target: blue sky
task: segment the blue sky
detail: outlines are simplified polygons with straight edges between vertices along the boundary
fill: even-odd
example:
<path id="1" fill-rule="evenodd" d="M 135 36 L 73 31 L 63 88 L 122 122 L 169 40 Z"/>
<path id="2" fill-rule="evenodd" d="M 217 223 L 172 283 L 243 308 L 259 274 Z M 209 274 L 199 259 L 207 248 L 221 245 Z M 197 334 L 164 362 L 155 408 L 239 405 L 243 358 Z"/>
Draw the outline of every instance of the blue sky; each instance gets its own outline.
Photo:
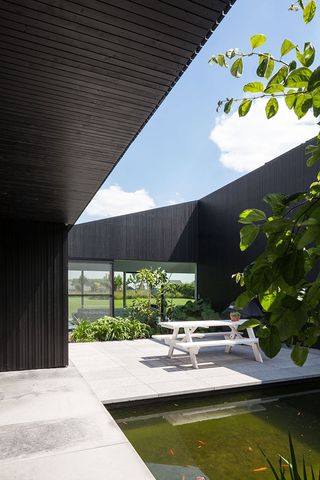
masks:
<path id="1" fill-rule="evenodd" d="M 284 38 L 289 38 L 293 43 L 302 45 L 307 39 L 317 45 L 318 37 L 316 30 L 320 16 L 308 25 L 304 25 L 300 13 L 287 12 L 291 0 L 237 0 L 231 10 L 148 123 L 105 182 L 101 190 L 80 218 L 79 222 L 87 221 L 200 198 L 237 178 L 312 136 L 316 132 L 311 119 L 296 120 L 293 114 L 287 110 L 267 123 L 263 117 L 263 105 L 255 107 L 245 119 L 239 119 L 236 114 L 231 118 L 226 119 L 215 111 L 217 101 L 228 96 L 242 96 L 242 85 L 255 79 L 256 61 L 246 65 L 244 74 L 241 79 L 234 79 L 227 70 L 208 64 L 208 60 L 213 54 L 225 52 L 228 48 L 237 47 L 245 52 L 250 50 L 249 40 L 252 34 L 264 33 L 268 38 L 264 51 L 270 51 L 276 55 Z M 227 154 L 221 156 L 221 149 Z M 290 121 L 290 129 L 285 127 Z"/>

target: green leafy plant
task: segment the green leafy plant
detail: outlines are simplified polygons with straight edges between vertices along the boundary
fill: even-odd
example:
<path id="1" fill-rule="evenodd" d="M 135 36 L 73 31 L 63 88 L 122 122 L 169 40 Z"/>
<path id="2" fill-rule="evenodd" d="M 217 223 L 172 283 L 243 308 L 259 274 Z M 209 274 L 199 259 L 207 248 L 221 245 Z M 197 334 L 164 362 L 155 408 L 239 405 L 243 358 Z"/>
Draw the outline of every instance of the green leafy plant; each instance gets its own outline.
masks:
<path id="1" fill-rule="evenodd" d="M 155 269 L 143 269 L 137 272 L 134 278 L 135 283 L 141 292 L 141 287 L 145 287 L 146 294 L 144 299 L 141 296 L 133 298 L 133 302 L 126 312 L 126 317 L 130 319 L 137 319 L 151 326 L 153 330 L 157 330 L 157 324 L 160 318 L 165 318 L 167 309 L 171 309 L 173 306 L 173 299 L 176 292 L 176 284 L 171 283 L 169 276 L 166 271 L 160 268 Z"/>
<path id="2" fill-rule="evenodd" d="M 289 435 L 289 439 L 290 459 L 288 460 L 281 455 L 279 455 L 279 462 L 278 466 L 275 466 L 261 448 L 260 450 L 265 458 L 272 472 L 274 480 L 285 480 L 288 478 L 287 473 L 289 473 L 291 480 L 320 480 L 320 468 L 317 477 L 315 475 L 314 470 L 312 466 L 308 467 L 306 466 L 304 456 L 302 462 L 302 467 L 299 469 L 294 447 L 290 433 Z M 303 472 L 299 472 L 300 469 Z"/>
<path id="3" fill-rule="evenodd" d="M 137 320 L 132 320 L 120 318 L 119 317 L 115 318 L 106 316 L 93 322 L 81 321 L 75 328 L 71 335 L 71 341 L 78 342 L 110 341 L 117 340 L 129 340 L 143 338 L 149 338 L 151 333 L 149 326 Z"/>
<path id="4" fill-rule="evenodd" d="M 264 323 L 257 323 L 257 333 L 262 350 L 270 357 L 274 357 L 280 351 L 283 341 L 292 348 L 291 355 L 293 361 L 298 365 L 303 365 L 307 358 L 309 349 L 318 341 L 320 334 L 320 278 L 318 271 L 320 256 L 320 172 L 308 190 L 290 195 L 279 193 L 271 193 L 265 196 L 264 200 L 268 207 L 268 213 L 258 209 L 250 208 L 240 213 L 239 222 L 243 225 L 240 231 L 240 249 L 245 252 L 259 236 L 265 237 L 265 247 L 261 254 L 241 272 L 234 275 L 236 281 L 244 290 L 236 301 L 236 308 L 243 308 L 254 298 L 258 298 L 265 313 Z M 248 114 L 253 102 L 264 98 L 268 99 L 265 109 L 268 120 L 276 115 L 279 109 L 278 98 L 284 98 L 286 106 L 300 119 L 310 111 L 318 122 L 320 113 L 320 67 L 313 68 L 316 50 L 309 40 L 301 48 L 289 39 L 283 39 L 278 56 L 258 49 L 268 41 L 264 34 L 258 34 L 251 37 L 251 52 L 241 52 L 236 49 L 230 49 L 224 54 L 212 57 L 209 61 L 223 67 L 229 67 L 228 62 L 232 60 L 230 74 L 237 78 L 241 77 L 244 67 L 244 60 L 257 59 L 256 79 L 242 87 L 246 97 L 239 99 L 229 98 L 219 101 L 217 109 L 223 107 L 225 114 L 230 113 L 234 104 L 240 103 L 237 111 L 240 117 Z M 314 0 L 306 2 L 299 0 L 290 6 L 290 10 L 302 12 L 305 24 L 311 22 L 316 12 L 317 5 Z M 308 165 L 312 165 L 320 159 L 320 132 L 316 144 L 307 147 Z"/>
<path id="5" fill-rule="evenodd" d="M 182 320 L 219 319 L 219 314 L 212 309 L 210 304 L 201 299 L 196 301 L 188 301 L 185 305 L 181 305 L 177 306 L 172 309 L 171 316 L 172 320 Z"/>

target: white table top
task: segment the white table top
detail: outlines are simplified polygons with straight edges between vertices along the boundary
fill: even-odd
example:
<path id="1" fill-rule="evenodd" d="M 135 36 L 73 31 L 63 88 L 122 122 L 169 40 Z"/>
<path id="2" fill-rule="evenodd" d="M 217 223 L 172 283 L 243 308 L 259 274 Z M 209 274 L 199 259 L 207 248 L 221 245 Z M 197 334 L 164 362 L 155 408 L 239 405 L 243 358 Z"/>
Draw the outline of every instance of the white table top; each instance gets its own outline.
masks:
<path id="1" fill-rule="evenodd" d="M 230 320 L 201 320 L 175 321 L 171 321 L 161 322 L 158 324 L 162 327 L 171 329 L 180 328 L 208 327 L 221 326 L 236 326 L 240 325 L 246 321 L 246 319 L 241 319 L 240 321 L 234 322 Z"/>

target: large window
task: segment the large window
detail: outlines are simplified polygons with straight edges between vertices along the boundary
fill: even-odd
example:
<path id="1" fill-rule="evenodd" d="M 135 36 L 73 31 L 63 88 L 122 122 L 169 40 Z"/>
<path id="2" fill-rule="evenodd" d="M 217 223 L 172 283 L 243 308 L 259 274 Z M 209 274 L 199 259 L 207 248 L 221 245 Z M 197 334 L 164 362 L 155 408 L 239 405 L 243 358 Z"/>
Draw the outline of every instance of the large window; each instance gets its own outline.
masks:
<path id="1" fill-rule="evenodd" d="M 69 324 L 73 324 L 81 320 L 87 320 L 92 321 L 107 315 L 112 315 L 113 311 L 113 295 L 112 262 L 78 261 L 69 261 L 68 284 L 69 314 Z"/>

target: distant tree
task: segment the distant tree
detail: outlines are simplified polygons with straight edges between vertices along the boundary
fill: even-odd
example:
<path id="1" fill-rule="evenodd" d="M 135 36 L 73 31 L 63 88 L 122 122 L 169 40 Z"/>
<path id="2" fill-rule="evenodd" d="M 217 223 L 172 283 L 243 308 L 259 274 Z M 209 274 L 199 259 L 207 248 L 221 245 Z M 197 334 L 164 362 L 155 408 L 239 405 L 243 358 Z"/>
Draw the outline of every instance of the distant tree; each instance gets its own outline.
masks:
<path id="1" fill-rule="evenodd" d="M 264 250 L 245 270 L 234 275 L 235 279 L 245 289 L 236 302 L 236 308 L 245 307 L 253 298 L 258 297 L 265 312 L 265 322 L 251 323 L 258 326 L 257 333 L 260 338 L 260 346 L 269 357 L 274 357 L 280 350 L 282 341 L 292 347 L 291 357 L 297 365 L 303 365 L 307 357 L 309 348 L 318 341 L 320 334 L 320 315 L 319 311 L 320 289 L 319 263 L 320 259 L 320 172 L 308 191 L 287 195 L 280 193 L 271 193 L 265 196 L 264 200 L 272 211 L 271 215 L 257 209 L 247 209 L 240 214 L 239 222 L 244 225 L 240 232 L 240 250 L 245 251 L 260 234 L 266 238 Z M 238 113 L 241 118 L 247 115 L 253 102 L 264 98 L 268 99 L 265 110 L 268 120 L 276 115 L 279 109 L 278 98 L 284 98 L 286 106 L 300 119 L 310 111 L 318 124 L 320 112 L 320 67 L 313 68 L 316 51 L 314 46 L 307 40 L 302 48 L 288 39 L 283 40 L 279 55 L 257 50 L 268 40 L 264 34 L 257 34 L 251 37 L 251 51 L 241 52 L 235 48 L 231 48 L 225 53 L 213 57 L 208 61 L 229 68 L 228 61 L 232 60 L 229 73 L 239 79 L 243 73 L 244 61 L 251 59 L 257 60 L 256 74 L 258 78 L 244 86 L 245 98 L 227 98 L 218 102 L 218 110 L 223 107 L 224 113 L 229 114 L 235 104 L 239 104 Z M 299 0 L 290 6 L 289 10 L 302 12 L 305 24 L 313 20 L 317 6 L 316 1 L 312 0 L 305 4 L 303 0 Z M 320 159 L 320 133 L 317 138 L 317 144 L 307 147 L 308 165 L 312 165 Z"/>
<path id="2" fill-rule="evenodd" d="M 122 276 L 118 274 L 119 275 L 114 276 L 114 287 L 116 291 L 122 290 L 123 284 L 123 280 Z"/>

